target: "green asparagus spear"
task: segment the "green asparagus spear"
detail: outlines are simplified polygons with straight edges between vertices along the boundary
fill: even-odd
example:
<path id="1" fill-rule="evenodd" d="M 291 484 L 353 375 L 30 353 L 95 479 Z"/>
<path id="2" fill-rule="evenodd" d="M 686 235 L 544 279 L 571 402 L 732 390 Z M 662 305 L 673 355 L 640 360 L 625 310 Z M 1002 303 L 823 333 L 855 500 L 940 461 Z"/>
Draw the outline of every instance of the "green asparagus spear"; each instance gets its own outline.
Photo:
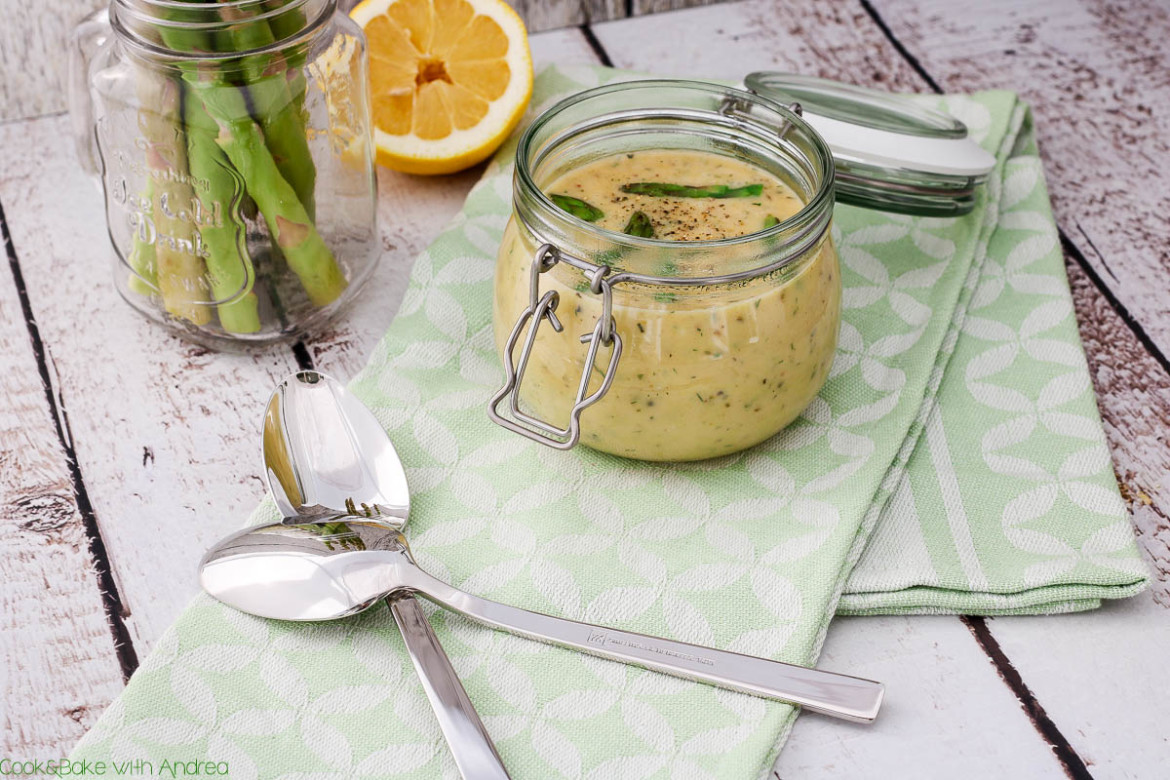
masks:
<path id="1" fill-rule="evenodd" d="M 652 223 L 644 213 L 639 211 L 632 215 L 623 231 L 627 234 L 639 237 L 654 238 L 654 233 Z M 628 247 L 620 246 L 608 249 L 593 255 L 592 259 L 595 263 L 613 268 L 626 253 Z M 645 232 L 633 232 L 641 229 Z"/>
<path id="2" fill-rule="evenodd" d="M 249 195 L 254 199 L 276 243 L 301 281 L 311 301 L 316 305 L 325 305 L 336 299 L 348 284 L 332 253 L 319 234 L 297 193 L 282 176 L 272 154 L 265 144 L 262 130 L 251 117 L 245 93 L 225 80 L 220 74 L 188 64 L 180 66 L 185 80 L 219 127 L 217 142 L 242 177 Z M 167 45 L 178 50 L 207 50 L 208 41 L 199 41 L 193 31 L 163 27 L 161 32 Z"/>
<path id="3" fill-rule="evenodd" d="M 763 229 L 768 229 L 777 225 L 781 222 L 776 216 L 772 215 L 767 215 L 764 220 L 763 225 Z"/>
<path id="4" fill-rule="evenodd" d="M 269 17 L 268 23 L 276 39 L 282 40 L 290 37 L 305 29 L 306 21 L 302 8 L 295 5 L 291 8 L 284 8 L 288 5 L 287 0 L 270 0 L 265 5 L 265 12 L 281 11 Z M 290 66 L 297 67 L 303 62 L 303 55 L 296 55 L 301 62 L 290 62 Z"/>
<path id="5" fill-rule="evenodd" d="M 133 246 L 129 260 L 133 272 L 129 274 L 128 285 L 130 290 L 138 295 L 149 296 L 157 290 L 156 258 L 154 245 L 135 237 Z"/>
<path id="6" fill-rule="evenodd" d="M 190 226 L 181 216 L 191 202 L 193 192 L 188 182 L 186 145 L 182 129 L 183 102 L 186 96 L 181 81 L 144 72 L 139 73 L 139 96 L 143 101 L 143 109 L 140 113 L 140 128 L 148 144 L 146 159 L 153 180 L 151 210 L 154 229 L 154 255 L 157 284 L 165 309 L 176 317 L 200 326 L 210 321 L 204 265 Z"/>
<path id="7" fill-rule="evenodd" d="M 269 103 L 267 109 L 257 109 L 267 145 L 282 175 L 294 189 L 310 218 L 315 218 L 315 194 L 316 168 L 308 144 L 306 129 L 299 108 L 302 101 L 293 96 L 283 74 L 264 77 L 264 83 L 256 82 L 248 87 L 256 106 L 263 103 L 255 98 L 261 87 L 274 92 L 275 96 Z M 299 80 L 302 99 L 304 88 L 304 77 Z"/>
<path id="8" fill-rule="evenodd" d="M 282 41 L 297 34 L 305 29 L 306 21 L 303 11 L 298 5 L 287 9 L 287 0 L 270 0 L 266 5 L 266 12 L 281 11 L 269 17 L 268 24 L 276 41 Z M 291 47 L 284 55 L 288 72 L 289 88 L 298 113 L 302 110 L 307 85 L 302 69 L 306 59 L 303 47 Z"/>
<path id="9" fill-rule="evenodd" d="M 245 226 L 237 214 L 244 187 L 231 170 L 227 158 L 216 142 L 219 127 L 207 113 L 198 99 L 189 99 L 185 106 L 189 168 L 193 178 L 206 182 L 208 190 L 202 194 L 196 192 L 201 235 L 208 254 L 205 259 L 213 299 L 222 302 L 217 307 L 220 323 L 224 330 L 235 333 L 254 333 L 260 331 L 257 296 L 252 289 L 254 274 L 244 238 Z"/>
<path id="10" fill-rule="evenodd" d="M 763 184 L 751 184 L 739 187 L 730 187 L 724 185 L 693 186 L 656 182 L 638 182 L 624 185 L 620 188 L 622 192 L 633 194 L 639 194 L 658 197 L 697 198 L 732 198 L 757 196 L 762 193 Z"/>
<path id="11" fill-rule="evenodd" d="M 282 41 L 297 34 L 305 29 L 306 19 L 303 10 L 298 6 L 287 8 L 287 0 L 268 0 L 267 11 L 282 11 L 270 17 L 268 23 L 276 41 Z M 302 115 L 307 86 L 305 76 L 302 70 L 306 60 L 303 47 L 293 47 L 283 54 L 287 66 L 288 86 L 297 115 Z M 307 205 L 311 214 L 314 210 Z"/>
<path id="12" fill-rule="evenodd" d="M 314 217 L 316 168 L 309 148 L 306 130 L 301 112 L 305 87 L 304 76 L 280 55 L 266 53 L 243 57 L 240 62 L 240 71 L 253 114 L 263 130 L 266 143 L 282 175 L 294 189 L 310 217 Z M 217 50 L 225 53 L 253 51 L 272 45 L 277 39 L 267 21 L 248 19 L 229 28 L 215 39 Z M 292 82 L 287 78 L 290 72 L 295 74 Z"/>
<path id="13" fill-rule="evenodd" d="M 652 223 L 648 216 L 643 211 L 636 211 L 631 216 L 623 230 L 624 233 L 632 236 L 644 238 L 653 238 L 655 234 Z"/>
<path id="14" fill-rule="evenodd" d="M 586 222 L 596 222 L 604 217 L 604 212 L 580 199 L 567 195 L 551 194 L 550 198 L 561 209 Z"/>
<path id="15" fill-rule="evenodd" d="M 249 192 L 256 202 L 273 238 L 315 305 L 324 306 L 337 298 L 347 285 L 344 275 L 290 184 L 282 177 L 271 154 L 265 145 L 262 130 L 249 116 L 240 91 L 232 86 L 204 84 L 198 91 L 208 112 L 219 124 L 220 130 L 217 141 L 245 182 Z"/>

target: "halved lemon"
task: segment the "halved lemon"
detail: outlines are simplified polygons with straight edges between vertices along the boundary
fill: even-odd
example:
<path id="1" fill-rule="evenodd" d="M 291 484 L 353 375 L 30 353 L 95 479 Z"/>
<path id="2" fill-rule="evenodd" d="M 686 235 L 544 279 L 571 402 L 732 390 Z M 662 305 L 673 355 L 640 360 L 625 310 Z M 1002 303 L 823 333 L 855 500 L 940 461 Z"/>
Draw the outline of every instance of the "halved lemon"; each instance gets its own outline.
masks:
<path id="1" fill-rule="evenodd" d="M 487 158 L 502 144 L 524 113 L 531 96 L 533 79 L 531 58 L 524 23 L 503 0 L 363 0 L 350 15 L 364 29 L 369 43 L 374 133 L 378 162 L 392 169 L 419 174 L 443 174 L 462 170 Z"/>

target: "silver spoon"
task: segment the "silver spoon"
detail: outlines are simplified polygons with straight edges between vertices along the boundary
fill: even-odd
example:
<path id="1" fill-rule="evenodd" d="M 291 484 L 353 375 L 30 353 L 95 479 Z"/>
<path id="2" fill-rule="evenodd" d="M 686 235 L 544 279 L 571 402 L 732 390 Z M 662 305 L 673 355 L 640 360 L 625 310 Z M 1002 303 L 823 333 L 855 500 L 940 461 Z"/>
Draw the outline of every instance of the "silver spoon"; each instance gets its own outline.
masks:
<path id="1" fill-rule="evenodd" d="M 328 620 L 354 615 L 389 595 L 404 591 L 415 593 L 488 626 L 614 660 L 742 692 L 801 705 L 807 709 L 854 722 L 870 722 L 876 717 L 883 695 L 882 683 L 550 616 L 494 602 L 463 592 L 427 574 L 414 562 L 403 534 L 385 525 L 357 518 L 341 518 L 339 522 L 296 525 L 278 524 L 253 527 L 224 538 L 205 555 L 200 567 L 201 585 L 210 595 L 245 612 L 285 620 Z"/>
<path id="2" fill-rule="evenodd" d="M 263 432 L 263 452 L 268 485 L 281 515 L 301 522 L 343 520 L 355 514 L 399 532 L 409 518 L 409 492 L 402 465 L 387 434 L 367 407 L 336 380 L 314 371 L 303 371 L 285 380 L 275 389 L 266 408 Z M 508 773 L 418 601 L 409 593 L 404 591 L 388 595 L 389 606 L 462 776 L 468 780 L 507 780 Z"/>

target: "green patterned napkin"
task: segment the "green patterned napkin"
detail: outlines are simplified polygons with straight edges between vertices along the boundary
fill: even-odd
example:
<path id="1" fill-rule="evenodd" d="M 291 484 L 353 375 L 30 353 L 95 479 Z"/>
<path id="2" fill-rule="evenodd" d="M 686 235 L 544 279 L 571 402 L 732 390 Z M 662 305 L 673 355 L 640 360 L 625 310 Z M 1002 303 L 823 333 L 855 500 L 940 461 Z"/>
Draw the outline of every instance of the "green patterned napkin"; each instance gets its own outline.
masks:
<path id="1" fill-rule="evenodd" d="M 409 535 L 420 563 L 437 576 L 483 596 L 557 614 L 812 665 L 834 612 L 1030 613 L 1085 609 L 1144 588 L 1146 576 L 1116 487 L 1077 331 L 1027 109 L 1009 92 L 922 99 L 959 117 L 1000 161 L 973 214 L 960 219 L 919 219 L 838 206 L 834 229 L 843 267 L 845 313 L 836 363 L 822 395 L 791 428 L 753 450 L 711 462 L 675 465 L 630 462 L 578 448 L 566 454 L 542 447 L 488 423 L 484 404 L 502 379 L 489 325 L 494 255 L 511 207 L 511 146 L 498 155 L 456 219 L 418 259 L 398 317 L 352 386 L 390 432 L 406 464 L 415 499 Z M 76 751 L 88 760 L 225 761 L 233 778 L 456 777 L 391 618 L 383 607 L 347 622 L 306 626 L 260 621 L 199 597 L 184 613 Z M 792 707 L 623 666 L 494 632 L 437 611 L 431 618 L 515 779 L 758 778 L 771 764 L 797 713 Z M 557 69 L 539 77 L 533 112 L 568 93 L 622 76 L 611 69 Z M 274 511 L 266 505 L 251 520 L 269 519 Z"/>

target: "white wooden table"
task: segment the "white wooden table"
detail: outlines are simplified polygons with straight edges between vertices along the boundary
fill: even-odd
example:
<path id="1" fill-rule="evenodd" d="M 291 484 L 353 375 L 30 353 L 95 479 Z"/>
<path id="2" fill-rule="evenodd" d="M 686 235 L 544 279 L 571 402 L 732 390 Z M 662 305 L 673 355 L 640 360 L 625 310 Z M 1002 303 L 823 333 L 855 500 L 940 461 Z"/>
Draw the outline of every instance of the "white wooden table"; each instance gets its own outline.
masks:
<path id="1" fill-rule="evenodd" d="M 733 78 L 766 67 L 901 90 L 1016 89 L 1033 104 L 1084 340 L 1117 471 L 1141 542 L 1159 578 L 1150 592 L 1095 612 L 1052 618 L 854 618 L 832 624 L 823 664 L 887 682 L 889 703 L 876 725 L 862 728 L 811 716 L 801 717 L 775 770 L 781 778 L 1162 778 L 1170 776 L 1170 319 L 1170 6 L 1159 0 L 1060 0 L 953 2 L 942 0 L 751 0 L 536 34 L 531 40 L 538 63 L 605 63 L 664 74 Z M 0 213 L 9 267 L 0 270 L 0 579 L 0 758 L 52 758 L 67 751 L 106 706 L 196 588 L 192 572 L 202 550 L 216 537 L 236 528 L 263 492 L 257 453 L 258 416 L 274 382 L 300 365 L 351 376 L 394 316 L 412 260 L 457 210 L 479 171 L 441 179 L 421 179 L 380 171 L 383 265 L 351 317 L 318 339 L 252 356 L 217 355 L 181 342 L 140 320 L 112 290 L 100 199 L 75 162 L 64 114 L 0 123 Z"/>

